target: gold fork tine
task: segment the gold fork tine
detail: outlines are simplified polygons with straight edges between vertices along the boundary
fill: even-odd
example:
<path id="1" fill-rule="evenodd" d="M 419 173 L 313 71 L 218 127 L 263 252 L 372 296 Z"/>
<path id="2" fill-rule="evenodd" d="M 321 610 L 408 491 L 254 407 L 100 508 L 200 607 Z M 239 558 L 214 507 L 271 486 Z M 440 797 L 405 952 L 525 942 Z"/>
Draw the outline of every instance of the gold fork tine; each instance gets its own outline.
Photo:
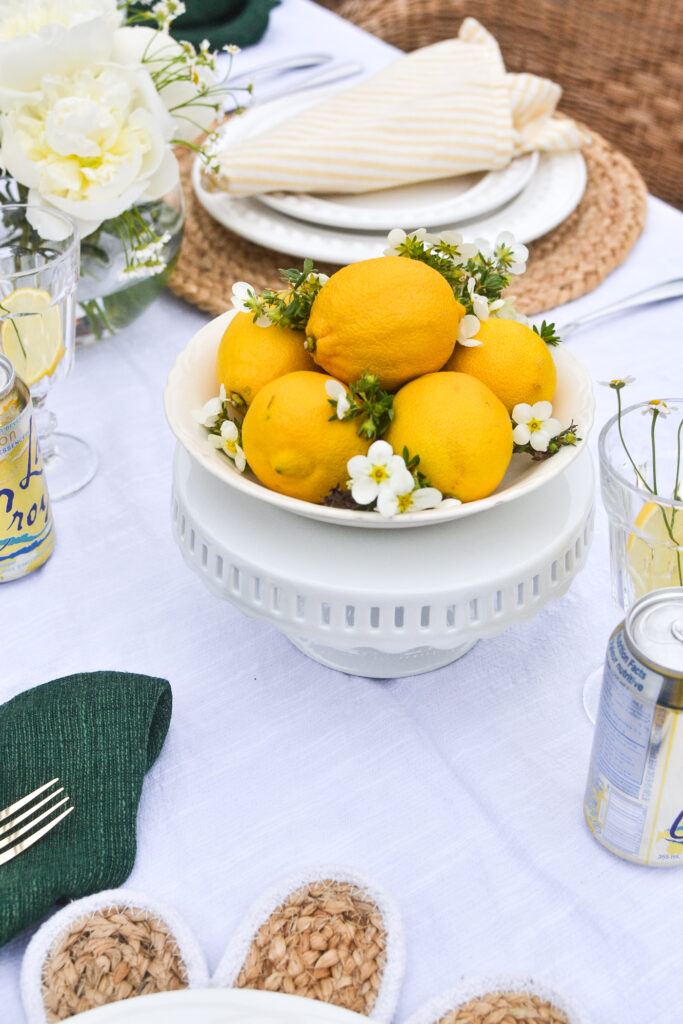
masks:
<path id="1" fill-rule="evenodd" d="M 23 852 L 39 840 L 52 829 L 69 814 L 74 810 L 74 806 L 70 806 L 56 818 L 51 821 L 36 832 L 10 849 L 0 854 L 0 866 L 6 863 Z"/>
<path id="2" fill-rule="evenodd" d="M 0 825 L 0 836 L 15 828 L 21 821 L 33 815 L 38 809 L 54 799 L 56 796 L 64 791 L 64 787 L 60 787 L 42 800 L 30 807 L 29 809 L 18 815 L 4 825 Z"/>
<path id="3" fill-rule="evenodd" d="M 0 840 L 0 850 L 15 842 L 21 836 L 29 832 L 41 821 L 50 815 L 60 806 L 69 801 L 68 795 L 50 807 L 45 811 L 19 829 L 15 831 L 11 834 Z"/>
<path id="4" fill-rule="evenodd" d="M 57 777 L 49 782 L 39 787 L 31 793 L 0 811 L 0 822 L 11 815 L 15 811 L 20 809 L 55 783 L 59 781 Z"/>

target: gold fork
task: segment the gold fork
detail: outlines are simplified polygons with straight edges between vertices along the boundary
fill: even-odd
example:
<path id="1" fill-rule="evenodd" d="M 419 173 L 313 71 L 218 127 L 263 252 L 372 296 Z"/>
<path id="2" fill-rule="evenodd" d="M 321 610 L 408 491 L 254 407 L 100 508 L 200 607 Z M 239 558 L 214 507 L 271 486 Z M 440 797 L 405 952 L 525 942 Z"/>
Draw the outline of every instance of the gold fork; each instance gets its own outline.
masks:
<path id="1" fill-rule="evenodd" d="M 59 782 L 59 778 L 55 778 L 0 811 L 0 865 L 7 863 L 37 842 L 75 809 L 72 804 L 53 817 L 56 810 L 69 802 L 70 796 L 65 796 L 55 802 L 55 798 L 65 790 L 63 786 L 53 790 L 39 801 L 35 799 Z M 34 817 L 35 813 L 44 806 L 46 810 Z M 37 830 L 36 826 L 46 819 L 50 819 Z M 22 822 L 26 823 L 17 829 Z"/>

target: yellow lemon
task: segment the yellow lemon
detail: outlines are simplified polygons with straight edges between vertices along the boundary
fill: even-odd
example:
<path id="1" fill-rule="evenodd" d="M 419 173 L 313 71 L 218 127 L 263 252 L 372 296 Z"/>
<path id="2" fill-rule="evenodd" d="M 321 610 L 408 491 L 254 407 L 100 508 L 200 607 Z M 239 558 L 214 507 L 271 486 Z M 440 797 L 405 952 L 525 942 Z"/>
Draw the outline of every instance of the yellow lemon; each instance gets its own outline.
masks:
<path id="1" fill-rule="evenodd" d="M 357 423 L 330 419 L 334 411 L 329 402 L 325 386 L 329 377 L 316 371 L 297 371 L 285 375 L 263 386 L 249 406 L 242 425 L 243 448 L 250 468 L 265 486 L 280 493 L 315 503 L 320 503 L 335 486 L 344 487 L 348 478 L 347 462 L 353 455 L 366 453 L 370 443 L 357 435 Z"/>
<path id="2" fill-rule="evenodd" d="M 638 532 L 630 535 L 627 544 L 626 559 L 627 569 L 633 581 L 636 599 L 655 589 L 683 585 L 683 534 L 683 511 L 664 504 L 660 505 L 649 501 L 641 509 L 634 524 Z"/>
<path id="3" fill-rule="evenodd" d="M 229 323 L 219 343 L 216 362 L 216 372 L 218 383 L 224 385 L 228 396 L 238 406 L 249 406 L 260 389 L 267 383 L 285 374 L 299 370 L 316 370 L 316 365 L 304 347 L 304 333 L 273 324 L 265 327 L 256 325 L 251 314 L 239 311 Z"/>
<path id="4" fill-rule="evenodd" d="M 2 322 L 0 337 L 3 352 L 12 362 L 19 377 L 30 387 L 43 377 L 52 374 L 65 352 L 59 307 L 53 305 L 50 292 L 25 286 L 0 299 L 0 318 L 9 314 Z"/>
<path id="5" fill-rule="evenodd" d="M 470 374 L 486 384 L 511 412 L 517 403 L 534 404 L 539 401 L 552 401 L 557 383 L 555 364 L 547 344 L 528 326 L 516 321 L 494 317 L 482 323 L 475 338 L 483 344 L 475 347 L 466 347 L 458 344 L 443 369 Z"/>
<path id="6" fill-rule="evenodd" d="M 394 399 L 394 418 L 385 438 L 400 455 L 406 446 L 411 456 L 420 455 L 419 468 L 435 488 L 464 502 L 480 499 L 491 493 L 500 483 L 511 460 L 513 444 L 511 419 L 503 403 L 480 381 L 464 373 L 440 372 L 423 376 L 410 382 L 398 391 Z"/>
<path id="7" fill-rule="evenodd" d="M 405 257 L 380 257 L 345 266 L 330 277 L 314 300 L 306 329 L 307 339 L 316 362 L 332 375 L 347 383 L 355 382 L 367 368 L 379 375 L 380 387 L 392 391 L 414 377 L 440 369 L 453 351 L 459 324 L 465 312 L 446 281 L 437 271 L 423 263 Z"/>

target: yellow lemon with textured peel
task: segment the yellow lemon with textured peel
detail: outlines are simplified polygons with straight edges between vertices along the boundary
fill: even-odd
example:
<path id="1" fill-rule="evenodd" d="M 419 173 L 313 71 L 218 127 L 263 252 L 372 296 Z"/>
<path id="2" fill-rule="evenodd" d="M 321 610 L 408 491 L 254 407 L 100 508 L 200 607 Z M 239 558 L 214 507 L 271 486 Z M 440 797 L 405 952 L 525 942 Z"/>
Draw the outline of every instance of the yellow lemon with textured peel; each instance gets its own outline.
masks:
<path id="1" fill-rule="evenodd" d="M 218 383 L 224 385 L 228 397 L 238 406 L 249 406 L 260 389 L 267 383 L 288 373 L 300 370 L 317 370 L 316 364 L 304 347 L 304 333 L 275 325 L 261 327 L 254 323 L 252 313 L 238 312 L 229 323 L 222 337 L 217 351 L 216 372 Z"/>
<path id="2" fill-rule="evenodd" d="M 366 453 L 370 443 L 357 435 L 358 424 L 353 421 L 344 422 L 332 417 L 334 410 L 330 404 L 326 390 L 327 375 L 314 371 L 296 371 L 275 379 L 262 387 L 247 410 L 242 427 L 242 445 L 250 468 L 262 484 L 274 491 L 310 502 L 320 503 L 334 487 L 344 487 L 348 478 L 347 463 L 353 455 Z"/>
<path id="3" fill-rule="evenodd" d="M 511 412 L 516 404 L 525 403 L 532 405 L 540 401 L 552 401 L 556 389 L 557 379 L 555 364 L 547 344 L 528 325 L 512 320 L 494 317 L 482 323 L 474 338 L 482 343 L 478 346 L 466 347 L 459 344 L 442 369 L 470 374 L 486 384 Z"/>
<path id="4" fill-rule="evenodd" d="M 513 445 L 511 419 L 504 405 L 485 384 L 470 375 L 454 372 L 436 372 L 411 381 L 398 391 L 394 399 L 394 418 L 385 438 L 399 455 L 406 446 L 411 456 L 419 455 L 419 469 L 441 493 L 467 502 L 486 497 L 499 485 L 511 460 Z"/>
<path id="5" fill-rule="evenodd" d="M 57 306 L 53 305 L 50 293 L 44 290 L 25 287 L 16 290 L 0 300 L 0 318 L 4 317 L 0 331 L 0 339 L 3 351 L 13 364 L 18 376 L 29 386 L 52 374 L 65 353 L 60 312 Z"/>
<path id="6" fill-rule="evenodd" d="M 440 369 L 452 353 L 464 308 L 455 298 L 451 288 L 442 275 L 422 262 L 402 257 L 381 257 L 346 265 L 331 276 L 314 299 L 306 329 L 307 342 L 316 362 L 330 374 L 347 383 L 355 382 L 368 369 L 378 374 L 381 388 L 391 391 L 414 378 Z"/>
<path id="7" fill-rule="evenodd" d="M 631 534 L 627 542 L 626 557 L 627 570 L 633 582 L 636 599 L 655 589 L 683 585 L 683 511 L 667 505 L 648 502 L 641 509 L 635 521 L 636 532 Z"/>

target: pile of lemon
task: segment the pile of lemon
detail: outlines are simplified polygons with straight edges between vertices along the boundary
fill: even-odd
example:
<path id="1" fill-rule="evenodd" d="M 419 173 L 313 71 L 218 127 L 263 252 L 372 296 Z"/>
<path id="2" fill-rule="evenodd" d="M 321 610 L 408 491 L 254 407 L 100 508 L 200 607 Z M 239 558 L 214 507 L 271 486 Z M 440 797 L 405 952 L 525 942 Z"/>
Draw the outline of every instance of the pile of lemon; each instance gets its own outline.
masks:
<path id="1" fill-rule="evenodd" d="M 394 394 L 393 418 L 384 438 L 400 455 L 406 447 L 411 456 L 419 455 L 419 470 L 443 495 L 469 502 L 489 495 L 501 482 L 513 453 L 511 411 L 516 404 L 552 400 L 556 385 L 555 365 L 545 342 L 530 327 L 513 320 L 492 318 L 481 324 L 476 348 L 456 344 L 458 328 L 465 311 L 442 274 L 420 261 L 396 256 L 386 256 L 351 264 L 334 273 L 315 296 L 305 332 L 255 324 L 251 313 L 237 312 L 224 333 L 217 353 L 217 379 L 232 400 L 247 410 L 242 425 L 242 445 L 250 468 L 262 484 L 276 492 L 320 504 L 334 487 L 346 488 L 348 459 L 368 449 L 370 441 L 358 435 L 358 420 L 343 421 L 333 416 L 325 384 L 332 378 L 347 386 L 356 382 L 368 370 L 379 376 L 380 387 Z"/>

